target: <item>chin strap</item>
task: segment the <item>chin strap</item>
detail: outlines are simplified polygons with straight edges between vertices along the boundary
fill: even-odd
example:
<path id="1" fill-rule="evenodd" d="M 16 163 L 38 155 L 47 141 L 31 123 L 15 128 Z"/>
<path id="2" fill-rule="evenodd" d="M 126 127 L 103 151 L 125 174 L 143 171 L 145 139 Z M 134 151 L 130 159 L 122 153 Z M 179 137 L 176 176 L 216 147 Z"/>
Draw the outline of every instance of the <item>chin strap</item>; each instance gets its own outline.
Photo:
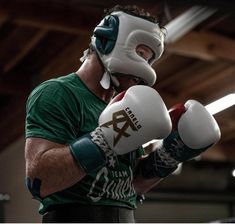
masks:
<path id="1" fill-rule="evenodd" d="M 105 71 L 101 80 L 100 81 L 101 86 L 105 89 L 109 89 L 112 84 L 114 87 L 118 87 L 120 84 L 116 77 L 115 77 L 109 72 L 105 69 Z M 87 49 L 83 52 L 83 56 L 80 59 L 81 62 L 83 63 L 86 59 L 89 53 L 89 49 Z M 98 53 L 97 56 L 103 66 L 104 66 L 101 60 L 100 59 Z"/>
<path id="2" fill-rule="evenodd" d="M 83 55 L 80 59 L 81 62 L 83 63 L 87 57 L 89 53 L 89 49 L 86 49 L 83 53 Z"/>
<path id="3" fill-rule="evenodd" d="M 102 78 L 100 82 L 101 86 L 105 89 L 109 89 L 111 85 L 115 87 L 118 87 L 120 84 L 117 78 L 111 74 L 111 73 L 106 70 L 104 73 Z"/>

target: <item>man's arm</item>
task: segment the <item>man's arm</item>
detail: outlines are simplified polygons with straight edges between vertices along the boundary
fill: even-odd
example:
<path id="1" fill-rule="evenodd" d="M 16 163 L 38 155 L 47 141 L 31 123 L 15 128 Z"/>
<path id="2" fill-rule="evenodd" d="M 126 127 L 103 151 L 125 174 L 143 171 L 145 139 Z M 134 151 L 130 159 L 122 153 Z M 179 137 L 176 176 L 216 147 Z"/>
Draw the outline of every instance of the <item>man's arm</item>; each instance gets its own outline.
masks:
<path id="1" fill-rule="evenodd" d="M 150 179 L 147 179 L 143 177 L 139 172 L 138 174 L 136 174 L 133 180 L 133 184 L 136 191 L 137 195 L 141 195 L 146 193 L 156 186 L 157 185 L 159 184 L 162 179 L 163 178 L 158 177 L 154 177 Z"/>
<path id="2" fill-rule="evenodd" d="M 84 135 L 77 139 L 68 146 L 59 144 L 40 138 L 28 138 L 26 142 L 26 154 L 27 180 L 27 185 L 34 197 L 44 197 L 52 193 L 62 190 L 75 184 L 85 176 L 85 173 L 90 173 L 98 170 L 106 164 L 106 156 L 111 153 L 124 154 L 136 149 L 140 145 L 154 137 L 161 138 L 166 136 L 170 133 L 171 125 L 170 119 L 165 105 L 160 96 L 154 89 L 144 86 L 137 86 L 131 88 L 115 102 L 106 107 L 99 118 L 99 126 L 90 133 Z M 115 124 L 116 120 L 114 114 L 121 113 L 121 120 L 126 122 L 122 129 Z M 123 128 L 127 127 L 126 124 L 131 125 L 131 129 L 127 134 Z M 59 114 L 57 117 L 61 117 L 61 113 L 58 113 L 58 109 L 51 105 L 51 109 Z M 152 111 L 157 112 L 158 116 L 150 120 L 149 117 L 152 117 Z M 141 131 L 138 131 L 133 122 L 137 122 Z M 141 97 L 144 98 L 143 102 L 135 100 Z M 147 113 L 144 108 L 148 108 L 152 108 Z M 50 117 L 51 115 L 56 113 L 49 112 Z M 115 138 L 117 131 L 119 135 Z M 44 130 L 44 126 L 42 126 L 41 130 Z M 160 125 L 161 129 L 158 128 Z M 113 129 L 109 127 L 110 125 Z"/>
<path id="3" fill-rule="evenodd" d="M 189 100 L 184 104 L 179 104 L 173 107 L 169 112 L 172 122 L 173 128 L 171 133 L 168 137 L 150 144 L 144 151 L 147 152 L 148 156 L 139 161 L 136 177 L 134 182 L 138 194 L 142 194 L 146 192 L 156 185 L 161 179 L 166 177 L 176 170 L 179 164 L 183 162 L 191 159 L 199 155 L 219 141 L 220 137 L 220 130 L 218 124 L 211 114 L 207 111 L 205 107 L 198 102 L 193 100 Z"/>
<path id="4" fill-rule="evenodd" d="M 80 180 L 86 175 L 85 173 L 74 159 L 70 151 L 68 146 L 60 144 L 40 138 L 26 138 L 25 150 L 26 170 L 26 175 L 30 180 L 32 184 L 37 180 L 39 180 L 39 193 L 42 198 L 48 195 L 67 188 L 75 184 Z"/>

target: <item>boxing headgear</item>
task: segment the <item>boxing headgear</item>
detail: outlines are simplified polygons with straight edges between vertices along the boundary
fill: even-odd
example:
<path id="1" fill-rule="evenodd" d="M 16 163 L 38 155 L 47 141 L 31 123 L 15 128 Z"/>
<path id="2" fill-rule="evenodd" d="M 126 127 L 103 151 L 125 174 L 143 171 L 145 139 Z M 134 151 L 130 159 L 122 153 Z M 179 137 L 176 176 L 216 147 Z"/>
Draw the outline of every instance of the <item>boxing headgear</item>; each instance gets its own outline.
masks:
<path id="1" fill-rule="evenodd" d="M 142 79 L 147 85 L 152 86 L 156 80 L 156 74 L 154 70 L 151 66 L 162 54 L 164 47 L 164 35 L 158 24 L 139 17 L 128 14 L 121 11 L 117 11 L 112 13 L 104 18 L 94 30 L 94 33 L 91 39 L 92 44 L 104 66 L 105 72 L 101 82 L 102 86 L 107 89 L 110 85 L 110 77 L 114 85 L 118 86 L 118 82 L 114 75 L 131 75 Z M 139 45 L 145 45 L 153 51 L 153 58 L 148 62 L 143 58 L 137 54 L 136 49 Z"/>

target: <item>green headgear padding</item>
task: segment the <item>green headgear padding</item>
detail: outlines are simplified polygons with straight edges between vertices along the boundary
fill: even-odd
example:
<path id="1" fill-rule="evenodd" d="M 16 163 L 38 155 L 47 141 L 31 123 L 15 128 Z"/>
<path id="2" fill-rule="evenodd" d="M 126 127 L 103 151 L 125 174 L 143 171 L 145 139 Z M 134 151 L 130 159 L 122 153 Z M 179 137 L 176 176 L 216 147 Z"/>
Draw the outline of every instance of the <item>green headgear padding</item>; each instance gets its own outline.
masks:
<path id="1" fill-rule="evenodd" d="M 118 17 L 113 15 L 109 15 L 111 16 L 106 16 L 101 22 L 94 30 L 94 35 L 96 39 L 95 42 L 97 50 L 102 54 L 109 54 L 113 49 L 115 45 L 117 38 L 118 35 L 119 21 Z"/>

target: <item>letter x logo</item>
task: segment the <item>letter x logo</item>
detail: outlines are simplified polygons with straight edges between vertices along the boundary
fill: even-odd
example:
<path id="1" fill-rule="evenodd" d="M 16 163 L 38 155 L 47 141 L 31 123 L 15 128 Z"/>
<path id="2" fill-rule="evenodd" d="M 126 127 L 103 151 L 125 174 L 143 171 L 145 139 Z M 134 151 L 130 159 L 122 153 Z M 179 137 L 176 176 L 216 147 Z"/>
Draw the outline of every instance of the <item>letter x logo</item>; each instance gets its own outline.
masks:
<path id="1" fill-rule="evenodd" d="M 116 138 L 114 135 L 114 146 L 118 143 L 122 136 L 127 137 L 128 137 L 131 135 L 125 131 L 129 128 L 130 126 L 133 131 L 137 131 L 138 130 L 133 123 L 124 110 L 122 110 L 115 112 L 112 116 L 112 120 L 103 124 L 101 127 L 105 127 L 107 128 L 112 125 L 113 125 L 113 130 L 118 133 L 117 134 Z M 121 123 L 124 123 L 122 127 L 120 129 L 117 125 Z"/>

